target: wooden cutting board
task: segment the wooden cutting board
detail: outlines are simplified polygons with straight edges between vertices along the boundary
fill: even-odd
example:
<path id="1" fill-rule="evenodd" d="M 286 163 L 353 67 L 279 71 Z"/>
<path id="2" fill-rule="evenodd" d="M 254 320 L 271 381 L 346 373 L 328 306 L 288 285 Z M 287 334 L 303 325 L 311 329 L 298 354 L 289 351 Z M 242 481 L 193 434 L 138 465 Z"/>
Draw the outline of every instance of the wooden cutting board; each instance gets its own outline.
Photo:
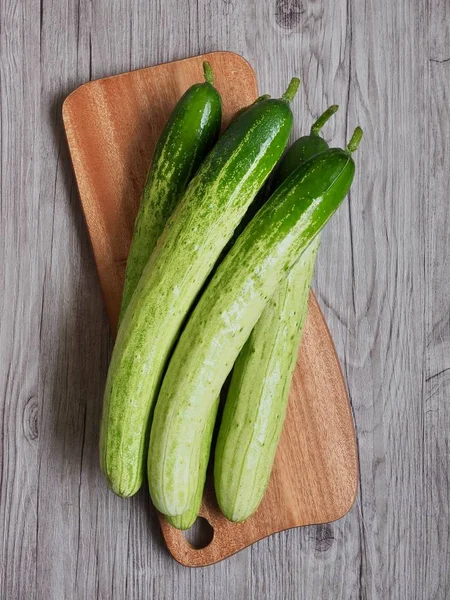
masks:
<path id="1" fill-rule="evenodd" d="M 242 57 L 230 52 L 217 52 L 147 68 L 87 83 L 73 92 L 64 102 L 63 117 L 77 182 L 111 327 L 116 329 L 126 262 L 134 221 L 155 143 L 175 104 L 189 86 L 202 80 L 202 60 L 208 60 L 213 67 L 216 85 L 223 98 L 224 125 L 242 107 L 251 103 L 257 96 L 257 85 L 253 69 Z M 215 502 L 212 484 L 208 483 L 200 513 L 213 527 L 213 540 L 204 548 L 193 548 L 183 533 L 173 528 L 160 516 L 162 531 L 169 550 L 176 560 L 187 566 L 205 566 L 216 562 L 273 533 L 297 526 L 329 522 L 342 517 L 352 506 L 357 492 L 357 455 L 351 411 L 342 374 L 331 337 L 315 297 L 311 292 L 308 317 L 290 396 L 286 422 L 277 453 L 269 488 L 257 512 L 246 523 L 236 524 L 227 521 L 220 513 Z"/>

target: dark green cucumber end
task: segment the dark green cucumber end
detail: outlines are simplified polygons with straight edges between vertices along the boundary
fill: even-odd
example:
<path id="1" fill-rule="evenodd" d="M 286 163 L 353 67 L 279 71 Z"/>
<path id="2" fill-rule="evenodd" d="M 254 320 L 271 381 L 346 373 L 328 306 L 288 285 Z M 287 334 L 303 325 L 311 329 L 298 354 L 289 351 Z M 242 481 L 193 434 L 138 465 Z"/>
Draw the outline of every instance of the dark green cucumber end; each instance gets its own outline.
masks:
<path id="1" fill-rule="evenodd" d="M 205 61 L 203 63 L 203 69 L 205 81 L 211 85 L 214 85 L 214 76 L 212 68 L 209 62 Z"/>
<path id="2" fill-rule="evenodd" d="M 321 130 L 331 117 L 336 113 L 339 108 L 339 105 L 331 105 L 313 124 L 311 128 L 311 135 L 318 135 Z"/>
<path id="3" fill-rule="evenodd" d="M 297 93 L 300 83 L 300 79 L 297 77 L 293 77 L 290 82 L 286 91 L 282 96 L 282 99 L 286 101 L 287 103 L 291 103 Z"/>
<path id="4" fill-rule="evenodd" d="M 351 154 L 355 151 L 356 151 L 358 147 L 363 136 L 363 131 L 360 126 L 356 127 L 346 148 L 347 151 Z"/>

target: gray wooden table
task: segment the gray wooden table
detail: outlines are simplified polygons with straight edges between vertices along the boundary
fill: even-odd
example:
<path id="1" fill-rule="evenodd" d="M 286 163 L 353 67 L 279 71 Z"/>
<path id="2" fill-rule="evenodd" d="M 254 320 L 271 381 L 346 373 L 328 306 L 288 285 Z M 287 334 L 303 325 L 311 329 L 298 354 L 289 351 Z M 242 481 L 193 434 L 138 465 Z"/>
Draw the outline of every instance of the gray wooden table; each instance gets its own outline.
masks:
<path id="1" fill-rule="evenodd" d="M 278 599 L 444 599 L 450 597 L 449 466 L 450 401 L 449 253 L 450 93 L 450 0 L 330 0 L 210 1 L 88 0 L 0 0 L 1 184 L 0 211 L 0 434 L 1 438 L 0 521 L 0 599 L 5 600 L 40 599 Z M 305 132 L 313 117 L 334 101 L 342 106 L 339 115 L 326 129 L 327 136 L 341 145 L 358 122 L 366 134 L 356 158 L 358 174 L 349 199 L 325 232 L 313 284 L 331 329 L 347 380 L 356 423 L 360 461 L 360 489 L 355 508 L 337 523 L 288 531 L 265 540 L 216 566 L 192 571 L 178 565 L 165 551 L 154 513 L 144 492 L 126 502 L 109 493 L 99 472 L 97 450 L 101 399 L 111 347 L 111 339 L 60 120 L 63 98 L 83 81 L 216 49 L 231 49 L 245 56 L 256 69 L 262 91 L 279 95 L 293 73 L 302 76 L 303 87 L 294 104 L 297 120 L 296 133 Z"/>

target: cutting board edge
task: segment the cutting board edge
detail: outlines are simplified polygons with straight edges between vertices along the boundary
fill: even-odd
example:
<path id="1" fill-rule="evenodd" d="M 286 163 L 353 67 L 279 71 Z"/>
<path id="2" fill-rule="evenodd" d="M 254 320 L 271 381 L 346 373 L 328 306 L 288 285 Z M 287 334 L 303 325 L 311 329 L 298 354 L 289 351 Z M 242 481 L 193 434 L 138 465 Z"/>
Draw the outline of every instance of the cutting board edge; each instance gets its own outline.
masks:
<path id="1" fill-rule="evenodd" d="M 182 566 L 188 568 L 196 568 L 209 567 L 219 563 L 239 553 L 257 543 L 271 536 L 301 527 L 305 527 L 332 524 L 345 517 L 351 510 L 355 504 L 357 498 L 358 488 L 358 481 L 357 479 L 353 497 L 346 510 L 334 518 L 326 521 L 319 520 L 303 524 L 293 525 L 267 532 L 264 536 L 259 537 L 252 542 L 229 553 L 215 560 L 207 561 L 200 564 L 184 561 L 182 557 L 173 551 L 174 546 L 168 544 L 164 532 L 164 527 L 168 530 L 175 529 L 166 521 L 165 516 L 158 512 L 158 518 L 160 522 L 161 531 L 166 547 L 168 553 Z M 186 542 L 194 552 L 200 552 L 204 549 L 195 549 L 186 539 Z M 182 536 L 185 533 L 180 532 Z"/>
<path id="2" fill-rule="evenodd" d="M 174 528 L 168 523 L 163 514 L 157 512 L 162 534 L 168 551 L 178 563 L 185 567 L 198 568 L 214 565 L 234 555 L 260 541 L 272 535 L 297 528 L 334 523 L 347 515 L 356 503 L 359 485 L 359 460 L 355 425 L 348 390 L 336 348 L 325 318 L 316 295 L 311 287 L 309 300 L 310 310 L 312 305 L 321 322 L 322 329 L 326 334 L 328 344 L 333 354 L 333 358 L 339 374 L 339 379 L 342 384 L 346 399 L 347 413 L 347 421 L 352 425 L 352 445 L 354 452 L 351 465 L 347 465 L 352 483 L 352 489 L 347 501 L 327 520 L 319 519 L 311 519 L 303 523 L 299 522 L 285 527 L 266 531 L 264 535 L 257 537 L 253 540 L 217 558 L 202 560 L 201 555 L 204 550 L 214 542 L 214 537 L 208 545 L 203 548 L 197 549 L 191 545 L 185 537 L 184 532 Z M 178 552 L 180 545 L 176 543 L 177 539 L 184 538 L 183 543 L 184 547 L 188 549 L 189 555 L 182 551 Z M 201 509 L 199 516 L 207 520 L 214 532 L 214 526 L 208 520 Z M 198 562 L 190 560 L 186 556 L 198 556 Z M 232 526 L 232 522 L 223 517 L 226 522 Z M 301 356 L 301 347 L 298 355 Z"/>
<path id="3" fill-rule="evenodd" d="M 251 73 L 256 90 L 258 89 L 256 74 L 252 66 L 248 60 L 237 52 L 222 50 L 217 50 L 202 54 L 174 60 L 138 68 L 128 71 L 107 76 L 102 77 L 84 82 L 67 95 L 63 101 L 61 109 L 65 132 L 67 136 L 67 116 L 68 106 L 75 95 L 81 93 L 87 87 L 100 82 L 121 79 L 136 73 L 141 72 L 158 67 L 163 67 L 175 63 L 177 64 L 194 59 L 206 59 L 211 56 L 223 55 L 232 56 L 245 64 Z"/>

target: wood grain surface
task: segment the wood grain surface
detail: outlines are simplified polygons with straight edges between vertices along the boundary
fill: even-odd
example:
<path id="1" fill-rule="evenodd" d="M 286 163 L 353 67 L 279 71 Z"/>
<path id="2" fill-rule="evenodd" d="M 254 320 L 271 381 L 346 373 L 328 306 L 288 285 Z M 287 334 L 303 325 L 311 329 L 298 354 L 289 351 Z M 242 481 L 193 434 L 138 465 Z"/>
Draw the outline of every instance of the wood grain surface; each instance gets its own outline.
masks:
<path id="1" fill-rule="evenodd" d="M 189 86 L 202 80 L 202 61 L 207 60 L 212 66 L 216 86 L 223 100 L 223 127 L 227 126 L 238 110 L 252 103 L 257 97 L 256 79 L 252 67 L 241 57 L 231 52 L 216 52 L 134 71 L 85 84 L 68 96 L 63 105 L 63 118 L 72 161 L 111 328 L 116 331 L 125 274 L 125 267 L 136 215 L 146 176 L 156 142 L 176 103 Z M 205 566 L 223 559 L 272 533 L 298 526 L 334 521 L 346 514 L 355 500 L 357 485 L 357 459 L 353 421 L 341 370 L 330 335 L 316 301 L 312 296 L 302 344 L 302 351 L 294 377 L 285 426 L 276 457 L 270 484 L 259 510 L 243 524 L 234 524 L 226 520 L 218 510 L 212 489 L 207 493 L 200 513 L 213 528 L 213 540 L 204 548 L 193 547 L 183 533 L 170 526 L 161 515 L 163 534 L 171 554 L 185 566 Z"/>
<path id="2" fill-rule="evenodd" d="M 448 0 L 323 0 L 199 1 L 95 0 L 0 0 L 0 191 L 0 597 L 8 599 L 215 599 L 335 600 L 346 599 L 444 600 L 450 596 L 449 506 L 450 502 L 449 436 L 450 424 L 449 222 L 448 177 L 450 170 L 450 29 Z M 260 90 L 277 95 L 294 72 L 302 77 L 304 91 L 295 99 L 296 135 L 306 131 L 313 118 L 334 101 L 342 108 L 325 130 L 326 138 L 341 144 L 358 122 L 366 135 L 356 158 L 358 172 L 350 200 L 325 230 L 313 286 L 335 342 L 350 393 L 358 439 L 360 484 L 356 507 L 337 523 L 294 529 L 271 537 L 216 565 L 202 569 L 185 569 L 171 558 L 160 539 L 158 522 L 143 493 L 126 503 L 108 493 L 98 470 L 98 429 L 102 396 L 112 339 L 67 150 L 61 115 L 62 100 L 84 81 L 214 50 L 232 50 L 245 56 L 256 69 Z"/>

